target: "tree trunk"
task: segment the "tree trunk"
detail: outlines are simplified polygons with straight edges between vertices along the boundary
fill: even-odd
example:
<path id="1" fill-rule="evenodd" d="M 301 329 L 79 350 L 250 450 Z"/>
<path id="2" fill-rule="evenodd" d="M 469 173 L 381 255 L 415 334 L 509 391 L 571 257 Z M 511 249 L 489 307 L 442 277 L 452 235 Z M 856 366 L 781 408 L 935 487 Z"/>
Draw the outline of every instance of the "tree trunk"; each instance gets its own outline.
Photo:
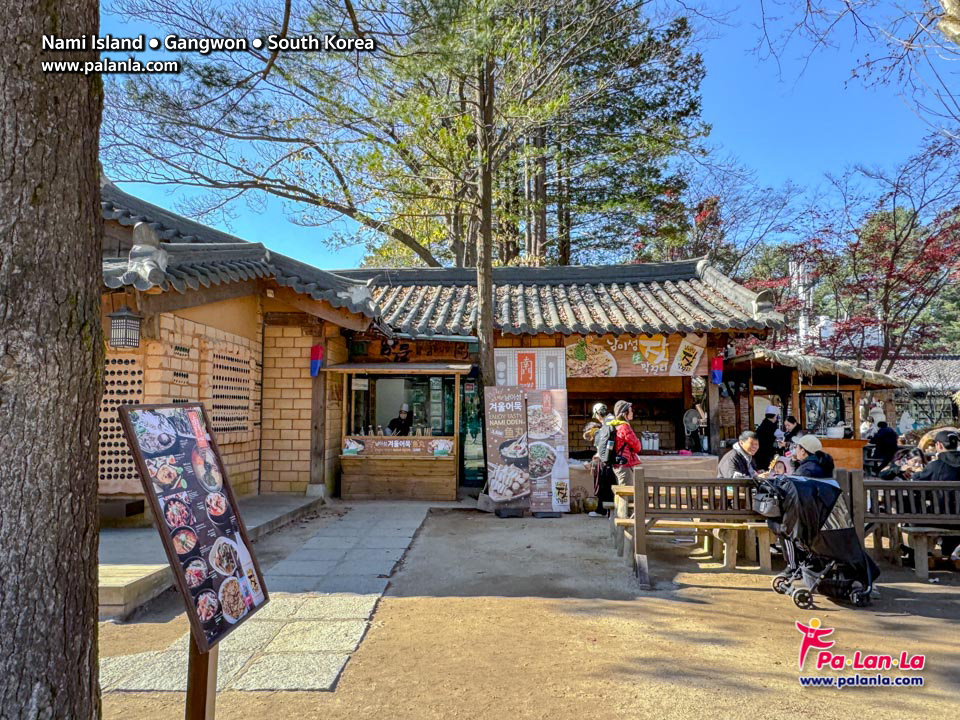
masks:
<path id="1" fill-rule="evenodd" d="M 493 200 L 492 183 L 493 179 L 492 150 L 494 135 L 494 60 L 488 56 L 482 62 L 479 73 L 477 89 L 477 103 L 480 111 L 479 146 L 480 178 L 479 203 L 480 222 L 477 258 L 478 322 L 477 329 L 481 377 L 485 385 L 495 385 L 494 341 L 492 255 L 493 244 L 492 229 Z"/>
<path id="2" fill-rule="evenodd" d="M 558 265 L 570 265 L 571 261 L 569 194 L 569 179 L 567 172 L 570 162 L 564 158 L 562 143 L 558 149 L 556 162 L 557 170 L 556 194 L 557 232 Z"/>
<path id="3" fill-rule="evenodd" d="M 0 107 L 4 108 L 0 141 L 0 406 L 0 632 L 5 650 L 0 656 L 0 711 L 2 717 L 86 719 L 100 717 L 97 653 L 97 561 L 98 547 L 97 472 L 98 416 L 103 352 L 100 313 L 102 231 L 99 201 L 98 142 L 103 87 L 98 75 L 42 73 L 41 36 L 45 33 L 71 38 L 98 33 L 98 0 L 51 0 L 43 3 L 0 2 L 0 41 L 5 49 L 0 64 Z M 44 60 L 93 61 L 97 52 L 44 53 Z"/>

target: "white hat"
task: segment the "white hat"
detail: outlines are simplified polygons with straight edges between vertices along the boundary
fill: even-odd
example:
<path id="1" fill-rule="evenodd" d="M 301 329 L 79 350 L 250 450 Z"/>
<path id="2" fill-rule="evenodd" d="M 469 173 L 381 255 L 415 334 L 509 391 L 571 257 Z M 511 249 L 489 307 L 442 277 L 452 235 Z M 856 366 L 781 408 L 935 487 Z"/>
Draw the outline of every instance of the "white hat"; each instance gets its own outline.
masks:
<path id="1" fill-rule="evenodd" d="M 795 443 L 806 450 L 809 454 L 814 454 L 822 449 L 822 443 L 814 434 L 807 434 L 793 440 Z"/>
<path id="2" fill-rule="evenodd" d="M 400 408 L 400 412 L 409 412 L 409 406 L 407 403 L 403 403 Z"/>
<path id="3" fill-rule="evenodd" d="M 768 404 L 764 412 L 765 415 L 780 415 L 780 408 L 771 404 Z"/>

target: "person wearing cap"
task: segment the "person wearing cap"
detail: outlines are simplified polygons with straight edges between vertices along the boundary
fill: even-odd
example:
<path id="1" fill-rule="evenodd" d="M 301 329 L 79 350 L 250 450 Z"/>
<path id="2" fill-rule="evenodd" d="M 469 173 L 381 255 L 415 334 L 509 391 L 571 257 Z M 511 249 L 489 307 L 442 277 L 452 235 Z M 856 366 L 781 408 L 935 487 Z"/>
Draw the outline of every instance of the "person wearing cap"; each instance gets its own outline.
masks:
<path id="1" fill-rule="evenodd" d="M 940 430 L 934 438 L 936 457 L 919 472 L 912 476 L 912 481 L 960 481 L 960 434 L 952 430 Z M 941 544 L 941 551 L 944 556 L 950 556 L 954 559 L 960 559 L 960 536 L 942 536 L 940 540 Z M 943 504 L 944 499 L 942 496 L 939 503 Z"/>
<path id="2" fill-rule="evenodd" d="M 412 422 L 409 411 L 409 404 L 403 403 L 400 408 L 398 416 L 390 421 L 388 425 L 388 430 L 390 435 L 403 436 L 409 435 Z"/>
<path id="3" fill-rule="evenodd" d="M 584 427 L 582 437 L 593 445 L 595 435 L 600 428 L 613 417 L 604 403 L 600 402 L 593 405 L 591 418 Z"/>
<path id="4" fill-rule="evenodd" d="M 631 469 L 641 464 L 639 454 L 642 450 L 642 446 L 630 424 L 634 416 L 631 402 L 620 400 L 614 406 L 614 417 L 608 424 L 614 428 L 616 434 L 615 447 L 615 460 L 613 468 L 618 483 L 622 485 L 630 484 Z"/>
<path id="5" fill-rule="evenodd" d="M 777 440 L 776 436 L 777 426 L 777 419 L 780 413 L 779 407 L 770 404 L 766 406 L 764 420 L 756 427 L 756 435 L 759 442 L 759 448 L 754 457 L 755 465 L 761 472 L 768 469 L 777 452 Z"/>
<path id="6" fill-rule="evenodd" d="M 812 434 L 807 434 L 795 439 L 795 451 L 794 455 L 797 465 L 792 474 L 796 476 L 823 479 L 832 479 L 835 466 L 833 458 L 822 450 L 822 444 L 819 438 Z"/>

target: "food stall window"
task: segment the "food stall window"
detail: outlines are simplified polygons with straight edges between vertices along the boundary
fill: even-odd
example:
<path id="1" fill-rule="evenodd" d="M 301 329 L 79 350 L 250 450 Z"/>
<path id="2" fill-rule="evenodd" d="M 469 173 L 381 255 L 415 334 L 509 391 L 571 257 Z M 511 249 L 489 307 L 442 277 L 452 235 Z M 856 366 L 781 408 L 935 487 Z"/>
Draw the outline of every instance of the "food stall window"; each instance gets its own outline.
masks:
<path id="1" fill-rule="evenodd" d="M 455 420 L 455 378 L 451 376 L 407 375 L 391 375 L 382 377 L 371 376 L 363 377 L 353 376 L 351 390 L 353 405 L 349 433 L 355 435 L 377 433 L 391 434 L 390 423 L 394 420 L 394 432 L 398 434 L 418 434 L 440 436 L 453 436 Z M 405 406 L 406 416 L 401 418 L 400 413 Z"/>

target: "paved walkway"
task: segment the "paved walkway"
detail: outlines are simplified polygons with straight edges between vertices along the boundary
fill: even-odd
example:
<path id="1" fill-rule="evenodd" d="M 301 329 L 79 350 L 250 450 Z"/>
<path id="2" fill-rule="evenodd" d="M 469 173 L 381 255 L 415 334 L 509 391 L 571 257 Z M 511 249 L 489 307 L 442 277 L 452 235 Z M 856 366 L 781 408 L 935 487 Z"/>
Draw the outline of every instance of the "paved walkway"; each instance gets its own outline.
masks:
<path id="1" fill-rule="evenodd" d="M 364 636 L 377 603 L 387 586 L 389 577 L 411 543 L 431 506 L 464 507 L 456 503 L 373 502 L 350 505 L 348 514 L 332 519 L 281 561 L 264 570 L 270 602 L 220 644 L 218 690 L 333 690 L 342 670 Z M 101 659 L 101 685 L 104 691 L 184 691 L 189 637 L 188 633 L 164 650 Z"/>

